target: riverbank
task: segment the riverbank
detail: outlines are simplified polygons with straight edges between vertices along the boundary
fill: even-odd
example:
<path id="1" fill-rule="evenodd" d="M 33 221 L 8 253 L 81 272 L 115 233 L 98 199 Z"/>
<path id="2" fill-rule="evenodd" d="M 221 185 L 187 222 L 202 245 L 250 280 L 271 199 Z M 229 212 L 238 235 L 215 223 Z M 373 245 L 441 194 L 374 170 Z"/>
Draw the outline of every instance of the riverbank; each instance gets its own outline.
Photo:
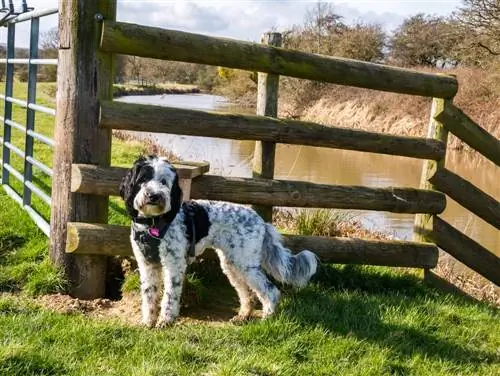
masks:
<path id="1" fill-rule="evenodd" d="M 196 94 L 202 92 L 197 86 L 193 85 L 170 84 L 146 85 L 148 86 L 133 84 L 113 84 L 113 97 L 116 98 L 125 96 L 136 95 L 154 95 L 177 94 Z"/>
<path id="2" fill-rule="evenodd" d="M 427 133 L 431 102 L 430 98 L 398 94 L 290 78 L 280 77 L 278 117 L 315 122 L 326 125 L 406 136 L 426 137 Z M 483 128 L 500 139 L 500 75 L 500 69 L 488 69 L 461 68 L 444 71 L 440 70 L 420 69 L 427 72 L 455 74 L 459 83 L 459 91 L 453 102 Z M 223 81 L 215 92 L 229 97 L 236 105 L 255 110 L 257 94 L 255 84 L 247 77 L 246 73 L 238 71 L 232 80 Z M 470 150 L 468 146 L 450 134 L 449 149 Z"/>

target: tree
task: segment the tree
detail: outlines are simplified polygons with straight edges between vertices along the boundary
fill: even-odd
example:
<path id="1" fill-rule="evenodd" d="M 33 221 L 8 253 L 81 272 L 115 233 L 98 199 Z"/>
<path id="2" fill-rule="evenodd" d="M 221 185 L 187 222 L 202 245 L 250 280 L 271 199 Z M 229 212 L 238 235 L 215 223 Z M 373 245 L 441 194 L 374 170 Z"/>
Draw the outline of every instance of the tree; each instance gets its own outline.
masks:
<path id="1" fill-rule="evenodd" d="M 41 58 L 52 59 L 57 58 L 58 56 L 59 34 L 58 29 L 59 28 L 55 27 L 41 34 L 40 47 L 39 54 Z M 51 65 L 42 65 L 38 67 L 38 71 L 41 79 L 45 81 L 52 82 L 56 81 L 57 75 L 57 66 Z"/>
<path id="2" fill-rule="evenodd" d="M 452 49 L 457 42 L 457 35 L 454 31 L 452 25 L 447 20 L 442 17 L 431 16 L 420 13 L 404 20 L 402 24 L 395 32 L 390 42 L 390 58 L 401 65 L 408 66 L 429 66 L 433 67 L 440 63 L 444 64 L 446 61 L 453 60 L 454 62 Z"/>
<path id="3" fill-rule="evenodd" d="M 462 35 L 462 41 L 458 46 L 458 50 L 460 55 L 465 62 L 471 63 L 476 65 L 488 60 L 500 56 L 500 2 L 497 0 L 463 0 L 463 7 L 453 14 L 453 19 L 459 27 Z"/>
<path id="4" fill-rule="evenodd" d="M 386 35 L 381 26 L 377 24 L 372 25 L 356 24 L 356 25 L 348 27 L 343 33 L 341 38 L 338 39 L 338 43 L 335 47 L 335 55 L 355 59 L 373 62 L 379 62 L 384 58 L 383 50 L 385 43 Z"/>
<path id="5" fill-rule="evenodd" d="M 337 36 L 342 34 L 346 27 L 342 20 L 343 17 L 335 13 L 332 3 L 318 2 L 306 10 L 305 22 L 305 26 L 304 30 L 306 35 L 310 35 L 314 43 L 310 45 L 315 46 L 312 52 L 326 54 L 332 51 L 332 45 L 335 44 L 335 40 Z"/>
<path id="6" fill-rule="evenodd" d="M 59 34 L 58 27 L 54 27 L 43 33 L 41 35 L 40 47 L 44 50 L 56 50 L 58 49 L 59 39 Z"/>

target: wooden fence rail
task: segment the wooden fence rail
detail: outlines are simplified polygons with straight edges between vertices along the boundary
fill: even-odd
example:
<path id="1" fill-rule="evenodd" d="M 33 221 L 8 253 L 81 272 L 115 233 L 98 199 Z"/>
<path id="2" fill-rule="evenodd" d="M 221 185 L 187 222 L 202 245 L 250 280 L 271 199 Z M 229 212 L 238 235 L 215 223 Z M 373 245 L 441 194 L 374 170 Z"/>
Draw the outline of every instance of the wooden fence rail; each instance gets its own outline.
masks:
<path id="1" fill-rule="evenodd" d="M 500 166 L 500 140 L 496 138 L 478 125 L 459 109 L 449 102 L 447 102 L 442 111 L 436 115 L 436 119 L 443 124 L 448 131 L 452 133 L 474 149 L 493 162 L 498 166 Z"/>
<path id="2" fill-rule="evenodd" d="M 500 229 L 500 203 L 495 199 L 482 191 L 469 182 L 445 168 L 434 168 L 429 177 L 429 182 L 433 184 L 438 190 L 446 194 L 454 200 L 487 222 L 499 229 Z"/>
<path id="3" fill-rule="evenodd" d="M 463 234 L 458 230 L 437 216 L 433 217 L 433 230 L 427 234 L 430 239 L 432 239 L 435 244 L 461 262 L 478 273 L 497 285 L 500 286 L 500 258 L 495 255 L 467 236 Z"/>
<path id="4" fill-rule="evenodd" d="M 191 187 L 191 198 L 200 199 L 229 201 L 239 203 L 260 205 L 299 207 L 352 209 L 358 209 L 382 211 L 401 213 L 426 213 L 437 214 L 443 211 L 446 204 L 445 198 L 442 193 L 411 188 L 374 188 L 359 186 L 325 185 L 299 181 L 279 180 L 255 178 L 240 178 L 209 175 L 201 175 L 192 180 Z M 71 186 L 73 192 L 101 195 L 118 195 L 120 182 L 128 169 L 122 168 L 102 168 L 90 165 L 73 165 L 73 178 Z"/>
<path id="5" fill-rule="evenodd" d="M 100 47 L 102 51 L 146 57 L 243 69 L 352 86 L 400 93 L 443 98 L 452 98 L 459 88 L 456 79 L 452 77 L 420 72 L 378 64 L 314 54 L 224 38 L 219 38 L 204 35 L 120 22 L 104 21 Z"/>
<path id="6" fill-rule="evenodd" d="M 115 129 L 148 132 L 176 134 L 244 140 L 256 140 L 280 143 L 304 145 L 360 151 L 428 159 L 442 159 L 445 154 L 445 146 L 441 141 L 416 137 L 396 136 L 372 132 L 325 126 L 310 122 L 280 119 L 262 116 L 229 114 L 149 105 L 134 104 L 108 101 L 102 101 L 101 106 L 101 127 Z"/>
<path id="7" fill-rule="evenodd" d="M 296 252 L 306 249 L 311 249 L 318 255 L 323 262 L 337 263 L 364 264 L 405 267 L 431 268 L 436 266 L 438 255 L 437 247 L 432 244 L 398 241 L 365 240 L 359 239 L 288 235 L 284 235 L 285 245 Z M 126 226 L 99 224 L 77 223 L 68 223 L 67 252 L 74 254 L 88 254 L 112 256 L 132 256 L 130 240 L 130 227 Z"/>

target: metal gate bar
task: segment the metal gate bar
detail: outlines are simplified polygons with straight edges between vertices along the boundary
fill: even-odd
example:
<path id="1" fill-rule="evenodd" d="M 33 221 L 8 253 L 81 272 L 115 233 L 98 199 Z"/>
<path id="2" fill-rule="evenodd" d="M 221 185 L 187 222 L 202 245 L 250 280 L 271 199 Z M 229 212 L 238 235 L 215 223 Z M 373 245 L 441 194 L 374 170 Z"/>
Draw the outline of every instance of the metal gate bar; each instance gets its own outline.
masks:
<path id="1" fill-rule="evenodd" d="M 32 206 L 32 194 L 34 194 L 50 207 L 52 197 L 33 183 L 33 166 L 51 178 L 53 170 L 33 156 L 35 139 L 53 148 L 54 140 L 35 131 L 36 119 L 36 111 L 55 116 L 55 110 L 36 103 L 37 73 L 39 65 L 57 65 L 57 59 L 40 59 L 38 55 L 39 29 L 40 17 L 56 14 L 59 10 L 53 9 L 26 12 L 29 8 L 24 5 L 22 14 L 9 16 L 5 16 L 0 25 L 7 26 L 7 57 L 0 59 L 0 64 L 6 64 L 5 95 L 0 94 L 0 100 L 4 100 L 4 114 L 0 118 L 3 123 L 3 140 L 0 136 L 0 141 L 2 145 L 2 157 L 0 161 L 2 174 L 1 183 L 5 192 L 19 204 L 30 216 L 41 230 L 49 237 L 50 225 Z M 30 39 L 29 58 L 15 58 L 15 23 L 30 21 Z M 27 100 L 18 99 L 13 97 L 14 74 L 14 64 L 28 64 L 28 77 Z M 12 118 L 12 107 L 13 103 L 26 109 L 26 126 L 15 122 Z M 12 127 L 25 134 L 24 151 L 11 143 Z M 10 162 L 11 152 L 23 159 L 24 165 L 23 173 L 16 170 Z M 14 190 L 10 183 L 11 175 L 23 184 L 22 196 Z"/>

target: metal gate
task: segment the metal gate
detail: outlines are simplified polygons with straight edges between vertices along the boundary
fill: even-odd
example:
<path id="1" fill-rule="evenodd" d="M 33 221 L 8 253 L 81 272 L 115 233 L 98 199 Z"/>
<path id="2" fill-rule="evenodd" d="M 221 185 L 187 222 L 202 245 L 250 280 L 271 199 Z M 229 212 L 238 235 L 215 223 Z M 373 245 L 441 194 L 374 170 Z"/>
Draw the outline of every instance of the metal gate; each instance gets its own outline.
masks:
<path id="1" fill-rule="evenodd" d="M 53 149 L 55 143 L 49 136 L 36 132 L 36 114 L 41 113 L 55 117 L 55 109 L 37 103 L 37 77 L 39 65 L 57 65 L 57 59 L 39 59 L 39 32 L 40 18 L 58 13 L 58 9 L 51 9 L 35 11 L 27 6 L 26 0 L 22 1 L 19 7 L 15 6 L 13 0 L 9 0 L 7 7 L 4 0 L 0 12 L 0 27 L 7 27 L 6 54 L 5 58 L 0 59 L 0 64 L 5 64 L 5 73 L 4 77 L 5 89 L 4 95 L 0 94 L 0 105 L 3 104 L 3 117 L 0 118 L 3 123 L 3 135 L 0 139 L 2 147 L 1 166 L 1 184 L 6 193 L 18 203 L 30 216 L 41 230 L 48 236 L 50 232 L 49 222 L 51 201 L 50 193 L 51 185 L 52 169 L 35 156 L 34 151 L 39 143 L 45 148 Z M 22 22 L 30 22 L 29 58 L 16 58 L 16 25 Z M 15 65 L 28 65 L 27 81 L 25 99 L 14 97 L 15 73 Z M 37 209 L 41 203 L 45 204 L 45 208 Z M 25 112 L 19 117 L 20 110 Z"/>

